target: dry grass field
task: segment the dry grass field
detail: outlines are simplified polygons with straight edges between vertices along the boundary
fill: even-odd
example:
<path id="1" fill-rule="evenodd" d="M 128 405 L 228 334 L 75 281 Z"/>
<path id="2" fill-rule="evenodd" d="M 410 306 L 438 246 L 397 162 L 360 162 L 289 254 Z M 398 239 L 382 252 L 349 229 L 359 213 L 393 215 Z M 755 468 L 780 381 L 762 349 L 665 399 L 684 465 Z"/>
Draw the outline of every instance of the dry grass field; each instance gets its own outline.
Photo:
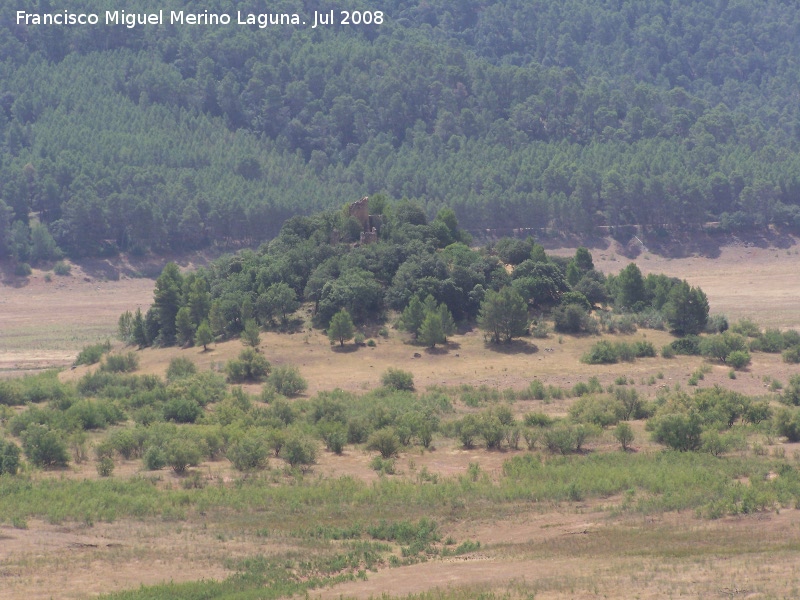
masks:
<path id="1" fill-rule="evenodd" d="M 710 520 L 690 511 L 650 514 L 621 510 L 625 496 L 563 502 L 467 504 L 439 522 L 443 537 L 481 542 L 478 551 L 401 567 L 383 566 L 361 578 L 309 593 L 311 598 L 375 598 L 416 594 L 418 598 L 474 598 L 485 592 L 508 598 L 800 598 L 800 513 L 797 507 Z M 196 510 L 179 519 L 154 518 L 54 523 L 34 518 L 19 526 L 0 525 L 0 599 L 82 598 L 169 581 L 221 580 L 231 575 L 231 560 L 256 556 L 305 556 L 317 548 L 284 534 L 265 536 L 251 525 L 259 516 L 224 510 L 208 514 Z M 548 339 L 529 339 L 498 348 L 486 344 L 480 331 L 463 331 L 451 338 L 449 347 L 429 352 L 408 343 L 405 335 L 391 328 L 388 340 L 367 331 L 376 347 L 336 349 L 318 331 L 306 329 L 291 335 L 262 332 L 260 350 L 273 365 L 296 365 L 309 384 L 305 397 L 338 387 L 356 393 L 379 387 L 381 374 L 391 366 L 413 372 L 417 389 L 469 385 L 521 390 L 534 379 L 566 389 L 595 375 L 605 387 L 623 376 L 643 395 L 651 398 L 662 386 L 687 388 L 688 377 L 704 363 L 700 357 L 650 358 L 601 367 L 585 365 L 578 359 L 599 338 L 550 335 Z M 24 285 L 0 287 L 0 369 L 6 375 L 71 363 L 81 346 L 113 337 L 119 313 L 148 306 L 152 298 L 153 280 L 139 278 L 95 279 L 74 268 L 72 277 L 46 280 L 38 271 Z M 644 271 L 679 276 L 705 289 L 713 310 L 734 319 L 747 316 L 766 326 L 800 327 L 800 278 L 792 276 L 800 262 L 795 246 L 787 249 L 724 246 L 715 259 L 692 257 L 670 259 L 643 253 L 634 260 Z M 492 481 L 501 479 L 504 462 L 526 450 L 463 449 L 454 439 L 436 438 L 433 450 L 412 449 L 401 454 L 393 480 L 413 482 L 463 476 L 476 467 Z M 721 385 L 751 395 L 769 394 L 764 380 L 785 381 L 799 369 L 781 362 L 779 355 L 757 353 L 751 366 L 731 381 L 726 367 L 713 366 L 698 387 Z M 228 341 L 209 348 L 140 350 L 140 373 L 164 374 L 170 359 L 187 356 L 202 369 L 218 369 L 242 349 L 241 341 Z M 381 477 L 369 465 L 374 453 L 349 445 L 341 457 L 324 451 L 307 477 L 321 482 L 344 476 L 372 483 Z M 231 486 L 242 476 L 225 460 L 204 462 L 194 470 L 210 485 Z M 574 398 L 548 401 L 516 401 L 511 407 L 517 417 L 534 410 L 554 416 L 566 416 Z M 95 480 L 99 477 L 92 461 L 63 470 L 33 472 L 33 480 Z M 629 262 L 613 243 L 592 250 L 596 267 L 615 273 Z M 640 422 L 634 422 L 633 453 L 660 453 Z M 114 480 L 146 475 L 140 459 L 116 462 Z M 799 460 L 800 444 L 779 444 L 768 437 L 759 441 L 770 452 Z M 588 445 L 587 453 L 620 452 L 608 430 Z M 659 348 L 673 338 L 665 332 L 642 330 L 620 339 L 646 339 Z M 154 483 L 162 490 L 181 490 L 186 479 L 161 470 Z M 61 380 L 76 380 L 95 366 L 62 371 Z M 279 460 L 272 458 L 269 464 L 280 482 Z M 459 415 L 473 410 L 456 404 Z M 255 394 L 261 386 L 244 386 Z"/>

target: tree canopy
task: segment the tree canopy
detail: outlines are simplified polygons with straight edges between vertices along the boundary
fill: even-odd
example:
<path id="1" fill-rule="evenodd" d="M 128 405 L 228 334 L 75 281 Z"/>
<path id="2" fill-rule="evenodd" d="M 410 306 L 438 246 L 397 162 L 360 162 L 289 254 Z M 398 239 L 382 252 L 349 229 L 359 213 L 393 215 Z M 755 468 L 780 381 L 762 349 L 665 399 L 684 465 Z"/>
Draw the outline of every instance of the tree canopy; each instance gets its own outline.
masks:
<path id="1" fill-rule="evenodd" d="M 192 249 L 209 245 L 252 246 L 277 234 L 282 222 L 294 215 L 340 206 L 342 199 L 385 193 L 388 198 L 410 200 L 397 208 L 408 228 L 432 226 L 441 245 L 459 241 L 452 227 L 455 218 L 463 229 L 547 227 L 583 232 L 599 225 L 692 228 L 711 220 L 730 230 L 769 225 L 800 228 L 800 104 L 785 100 L 796 96 L 796 69 L 787 57 L 800 56 L 800 7 L 790 2 L 709 3 L 632 0 L 628 2 L 505 0 L 496 3 L 385 0 L 383 24 L 354 27 L 260 29 L 248 26 L 31 26 L 8 18 L 0 22 L 0 254 L 22 262 L 52 260 L 62 251 L 72 256 Z M 127 13 L 199 9 L 193 2 L 129 0 Z M 256 3 L 212 0 L 201 7 L 211 12 L 257 11 Z M 40 2 L 0 0 L 2 14 L 47 9 Z M 103 13 L 108 4 L 99 0 L 75 0 L 70 11 Z M 303 14 L 305 3 L 289 0 L 280 9 Z"/>

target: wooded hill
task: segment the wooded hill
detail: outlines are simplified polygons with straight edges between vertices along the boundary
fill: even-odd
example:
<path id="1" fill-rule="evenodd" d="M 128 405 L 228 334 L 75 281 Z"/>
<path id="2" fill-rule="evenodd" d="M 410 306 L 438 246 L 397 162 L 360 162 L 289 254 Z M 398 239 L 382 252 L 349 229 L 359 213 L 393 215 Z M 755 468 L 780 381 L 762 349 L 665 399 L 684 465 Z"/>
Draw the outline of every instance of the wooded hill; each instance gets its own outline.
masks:
<path id="1" fill-rule="evenodd" d="M 60 249 L 74 257 L 116 251 L 183 250 L 219 243 L 249 244 L 273 237 L 285 219 L 379 193 L 417 201 L 431 218 L 444 205 L 454 209 L 462 228 L 551 226 L 583 233 L 598 225 L 640 224 L 689 228 L 714 219 L 730 230 L 774 224 L 800 228 L 800 110 L 797 59 L 800 54 L 800 10 L 796 3 L 773 0 L 700 2 L 672 1 L 507 0 L 502 2 L 384 0 L 384 24 L 321 27 L 277 26 L 40 26 L 16 24 L 16 11 L 62 10 L 48 2 L 0 1 L 0 254 L 26 263 L 58 257 Z M 192 2 L 129 0 L 127 13 L 176 9 L 222 13 L 313 13 L 317 3 L 297 1 Z M 120 8 L 102 0 L 70 2 L 70 12 L 99 12 Z M 363 2 L 331 0 L 327 8 L 375 10 Z"/>

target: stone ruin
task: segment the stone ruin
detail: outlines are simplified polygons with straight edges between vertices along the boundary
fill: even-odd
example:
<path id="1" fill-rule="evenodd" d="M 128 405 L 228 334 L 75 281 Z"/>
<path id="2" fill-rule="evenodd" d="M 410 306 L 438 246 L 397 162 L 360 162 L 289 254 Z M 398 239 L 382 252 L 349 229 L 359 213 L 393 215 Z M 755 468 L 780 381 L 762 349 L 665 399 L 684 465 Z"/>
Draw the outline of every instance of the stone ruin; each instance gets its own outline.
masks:
<path id="1" fill-rule="evenodd" d="M 349 207 L 349 216 L 353 217 L 360 223 L 362 230 L 360 237 L 360 244 L 369 244 L 377 242 L 382 222 L 381 215 L 369 215 L 369 200 L 366 195 L 358 201 L 351 203 Z"/>
<path id="2" fill-rule="evenodd" d="M 358 201 L 351 203 L 349 209 L 349 215 L 357 220 L 361 225 L 362 231 L 366 232 L 370 231 L 369 222 L 369 207 L 368 205 L 369 201 L 367 195 Z"/>

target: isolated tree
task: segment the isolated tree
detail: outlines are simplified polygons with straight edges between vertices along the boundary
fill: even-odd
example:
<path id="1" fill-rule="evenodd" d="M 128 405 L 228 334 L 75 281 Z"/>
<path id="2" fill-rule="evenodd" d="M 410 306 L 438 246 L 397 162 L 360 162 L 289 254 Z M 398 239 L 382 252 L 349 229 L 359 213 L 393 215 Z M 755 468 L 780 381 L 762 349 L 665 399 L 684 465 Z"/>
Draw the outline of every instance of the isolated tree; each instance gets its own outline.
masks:
<path id="1" fill-rule="evenodd" d="M 527 304 L 520 294 L 508 286 L 503 288 L 499 292 L 489 291 L 481 305 L 478 321 L 480 327 L 491 335 L 492 342 L 499 344 L 501 340 L 509 344 L 514 337 L 524 335 L 527 330 L 528 324 Z"/>
<path id="2" fill-rule="evenodd" d="M 328 327 L 328 337 L 333 342 L 338 341 L 342 347 L 345 341 L 353 338 L 354 334 L 354 324 L 350 315 L 346 309 L 343 308 L 332 317 Z"/>
<path id="3" fill-rule="evenodd" d="M 198 328 L 195 337 L 195 344 L 203 346 L 203 350 L 207 351 L 207 346 L 214 341 L 214 336 L 207 320 L 204 320 Z"/>

